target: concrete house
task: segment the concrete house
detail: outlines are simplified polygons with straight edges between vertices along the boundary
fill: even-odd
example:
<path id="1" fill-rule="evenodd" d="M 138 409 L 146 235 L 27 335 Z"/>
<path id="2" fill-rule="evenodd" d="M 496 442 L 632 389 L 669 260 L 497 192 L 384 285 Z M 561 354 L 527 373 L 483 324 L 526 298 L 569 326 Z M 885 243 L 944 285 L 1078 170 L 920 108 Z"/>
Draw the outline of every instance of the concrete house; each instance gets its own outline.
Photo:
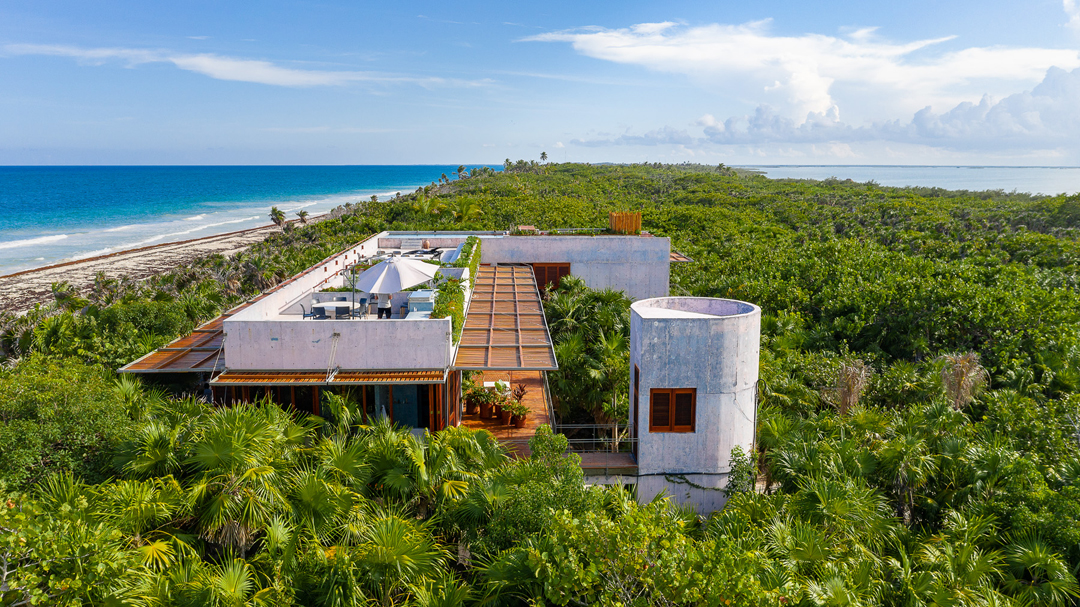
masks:
<path id="1" fill-rule="evenodd" d="M 281 405 L 320 415 L 325 393 L 347 391 L 369 420 L 382 417 L 421 433 L 460 424 L 491 430 L 501 440 L 522 449 L 540 424 L 556 426 L 545 374 L 559 368 L 542 307 L 541 290 L 568 275 L 580 277 L 589 287 L 621 290 L 632 299 L 630 412 L 628 440 L 608 451 L 582 453 L 582 466 L 593 481 L 636 483 L 642 500 L 664 491 L 707 512 L 723 505 L 718 489 L 726 483 L 727 454 L 736 443 L 749 450 L 753 443 L 760 309 L 750 304 L 717 299 L 669 297 L 670 263 L 688 260 L 671 250 L 669 239 L 646 234 L 532 233 L 527 228 L 513 233 L 383 232 L 329 258 L 196 329 L 192 333 L 123 367 L 120 371 L 196 382 L 215 403 L 228 404 L 268 397 Z M 391 319 L 376 319 L 371 296 L 351 289 L 357 270 L 394 257 L 442 262 L 434 283 L 456 278 L 464 287 L 465 314 L 459 336 L 450 317 L 431 319 L 436 293 L 425 287 L 391 294 Z M 507 381 L 528 388 L 524 402 L 530 409 L 524 429 L 464 414 L 461 396 L 462 372 L 473 372 L 475 382 Z"/>

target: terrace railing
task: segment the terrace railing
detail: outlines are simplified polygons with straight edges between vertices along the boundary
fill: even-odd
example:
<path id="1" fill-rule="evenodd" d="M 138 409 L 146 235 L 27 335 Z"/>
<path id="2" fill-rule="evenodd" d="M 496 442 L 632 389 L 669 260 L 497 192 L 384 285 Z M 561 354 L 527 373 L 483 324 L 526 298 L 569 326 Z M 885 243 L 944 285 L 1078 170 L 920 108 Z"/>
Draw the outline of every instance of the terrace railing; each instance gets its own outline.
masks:
<path id="1" fill-rule="evenodd" d="M 562 424 L 557 428 L 560 432 L 568 437 L 569 450 L 578 453 L 628 453 L 633 452 L 636 438 L 632 437 L 627 426 L 610 424 Z"/>

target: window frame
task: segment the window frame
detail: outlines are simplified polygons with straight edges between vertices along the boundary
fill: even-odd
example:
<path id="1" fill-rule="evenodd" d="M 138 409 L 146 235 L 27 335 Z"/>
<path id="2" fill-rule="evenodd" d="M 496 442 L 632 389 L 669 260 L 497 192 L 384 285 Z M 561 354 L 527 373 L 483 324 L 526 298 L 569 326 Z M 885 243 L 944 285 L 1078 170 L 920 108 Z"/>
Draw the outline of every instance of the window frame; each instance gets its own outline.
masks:
<path id="1" fill-rule="evenodd" d="M 696 388 L 651 388 L 649 395 L 649 433 L 696 433 Z M 654 398 L 657 393 L 664 393 L 668 395 L 669 402 L 668 425 L 661 426 L 654 423 L 654 413 L 653 408 Z M 691 399 L 690 404 L 690 425 L 675 425 L 675 418 L 676 396 L 681 394 L 689 394 Z"/>

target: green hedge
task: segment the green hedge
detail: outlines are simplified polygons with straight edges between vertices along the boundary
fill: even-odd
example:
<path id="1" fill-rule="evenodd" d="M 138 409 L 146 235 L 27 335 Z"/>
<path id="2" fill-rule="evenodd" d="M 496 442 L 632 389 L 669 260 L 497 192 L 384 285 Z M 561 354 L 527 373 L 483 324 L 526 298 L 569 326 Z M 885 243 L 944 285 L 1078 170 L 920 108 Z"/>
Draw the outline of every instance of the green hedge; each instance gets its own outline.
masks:
<path id="1" fill-rule="evenodd" d="M 461 280 L 454 278 L 448 278 L 438 286 L 431 318 L 451 318 L 455 344 L 459 341 L 464 321 L 464 291 Z"/>
<path id="2" fill-rule="evenodd" d="M 454 343 L 459 341 L 464 322 L 464 290 L 461 279 L 449 278 L 438 286 L 431 318 L 451 318 L 453 327 Z M 480 262 L 480 240 L 475 236 L 471 236 L 467 239 L 457 260 L 453 263 L 451 267 L 468 268 L 470 272 L 470 289 L 474 286 Z"/>
<path id="3" fill-rule="evenodd" d="M 475 278 L 480 264 L 481 254 L 481 248 L 480 239 L 475 236 L 469 236 L 463 246 L 461 254 L 452 266 L 455 267 L 468 268 L 470 272 L 470 289 L 475 286 Z"/>

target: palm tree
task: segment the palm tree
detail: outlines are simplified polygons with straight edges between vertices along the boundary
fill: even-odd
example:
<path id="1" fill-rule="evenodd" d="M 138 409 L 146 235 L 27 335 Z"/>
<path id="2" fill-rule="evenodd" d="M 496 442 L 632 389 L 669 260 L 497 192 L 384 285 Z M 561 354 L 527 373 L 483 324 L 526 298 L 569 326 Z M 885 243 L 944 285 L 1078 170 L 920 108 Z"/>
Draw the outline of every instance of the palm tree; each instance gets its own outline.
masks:
<path id="1" fill-rule="evenodd" d="M 546 162 L 548 158 L 548 156 L 546 152 L 542 152 L 540 156 L 540 158 L 542 162 Z"/>
<path id="2" fill-rule="evenodd" d="M 915 492 L 926 484 L 937 469 L 935 457 L 927 447 L 925 440 L 914 434 L 904 434 L 888 442 L 881 454 L 882 465 L 892 478 L 893 484 L 900 501 L 900 512 L 904 524 L 911 525 L 914 507 Z"/>
<path id="3" fill-rule="evenodd" d="M 302 224 L 306 224 L 309 213 L 305 210 L 302 209 L 296 213 L 296 215 Z"/>
<path id="4" fill-rule="evenodd" d="M 626 338 L 620 333 L 613 331 L 605 333 L 601 330 L 598 341 L 599 349 L 595 358 L 590 357 L 591 365 L 586 369 L 589 376 L 603 387 L 604 397 L 602 401 L 592 405 L 594 419 L 601 423 L 615 423 L 611 438 L 612 451 L 617 453 L 619 440 L 619 420 L 627 416 L 628 398 L 620 398 L 629 382 L 629 351 Z"/>
<path id="5" fill-rule="evenodd" d="M 1005 560 L 1005 571 L 1003 577 L 1003 585 L 1006 591 L 1023 605 L 1036 605 L 1052 607 L 1061 607 L 1072 604 L 1071 600 L 1079 596 L 1077 582 L 1067 565 L 1046 542 L 1033 535 L 1020 535 L 1004 550 Z"/>
<path id="6" fill-rule="evenodd" d="M 422 215 L 438 215 L 443 210 L 444 206 L 442 202 L 438 198 L 434 198 L 423 196 L 418 196 L 412 206 L 413 209 L 417 211 Z"/>
<path id="7" fill-rule="evenodd" d="M 989 373 L 980 365 L 978 353 L 973 352 L 961 354 L 948 354 L 941 357 L 944 364 L 941 374 L 942 382 L 954 408 L 961 409 L 972 401 L 980 390 L 989 382 Z"/>
<path id="8" fill-rule="evenodd" d="M 273 223 L 279 227 L 283 227 L 286 222 L 286 214 L 275 206 L 270 210 L 269 216 Z"/>
<path id="9" fill-rule="evenodd" d="M 958 543 L 945 539 L 939 539 L 923 546 L 917 553 L 917 558 L 923 570 L 917 577 L 915 586 L 925 604 L 935 605 L 980 606 L 1000 603 L 1000 596 L 993 586 L 993 581 L 1000 573 L 1001 557 L 997 551 L 985 551 L 972 543 Z"/>
<path id="10" fill-rule="evenodd" d="M 295 422 L 287 412 L 271 402 L 264 402 L 259 405 L 243 405 L 215 411 L 208 419 L 186 462 L 199 473 L 189 491 L 190 505 L 202 537 L 243 554 L 251 547 L 260 531 L 270 524 L 276 513 L 284 510 L 289 504 L 282 476 L 288 461 L 287 454 L 311 433 L 314 424 Z"/>
<path id="11" fill-rule="evenodd" d="M 468 173 L 466 171 L 466 167 L 463 165 L 459 165 L 456 172 L 458 176 L 459 180 L 468 177 Z"/>
<path id="12" fill-rule="evenodd" d="M 456 198 L 452 210 L 454 218 L 460 222 L 472 221 L 477 219 L 484 213 L 479 203 L 476 199 L 469 197 L 464 196 Z"/>
<path id="13" fill-rule="evenodd" d="M 425 577 L 438 571 L 446 558 L 445 551 L 440 548 L 425 527 L 391 513 L 377 518 L 361 532 L 361 567 L 368 573 L 363 578 L 377 594 L 380 606 L 389 607 L 410 584 L 423 583 Z"/>

